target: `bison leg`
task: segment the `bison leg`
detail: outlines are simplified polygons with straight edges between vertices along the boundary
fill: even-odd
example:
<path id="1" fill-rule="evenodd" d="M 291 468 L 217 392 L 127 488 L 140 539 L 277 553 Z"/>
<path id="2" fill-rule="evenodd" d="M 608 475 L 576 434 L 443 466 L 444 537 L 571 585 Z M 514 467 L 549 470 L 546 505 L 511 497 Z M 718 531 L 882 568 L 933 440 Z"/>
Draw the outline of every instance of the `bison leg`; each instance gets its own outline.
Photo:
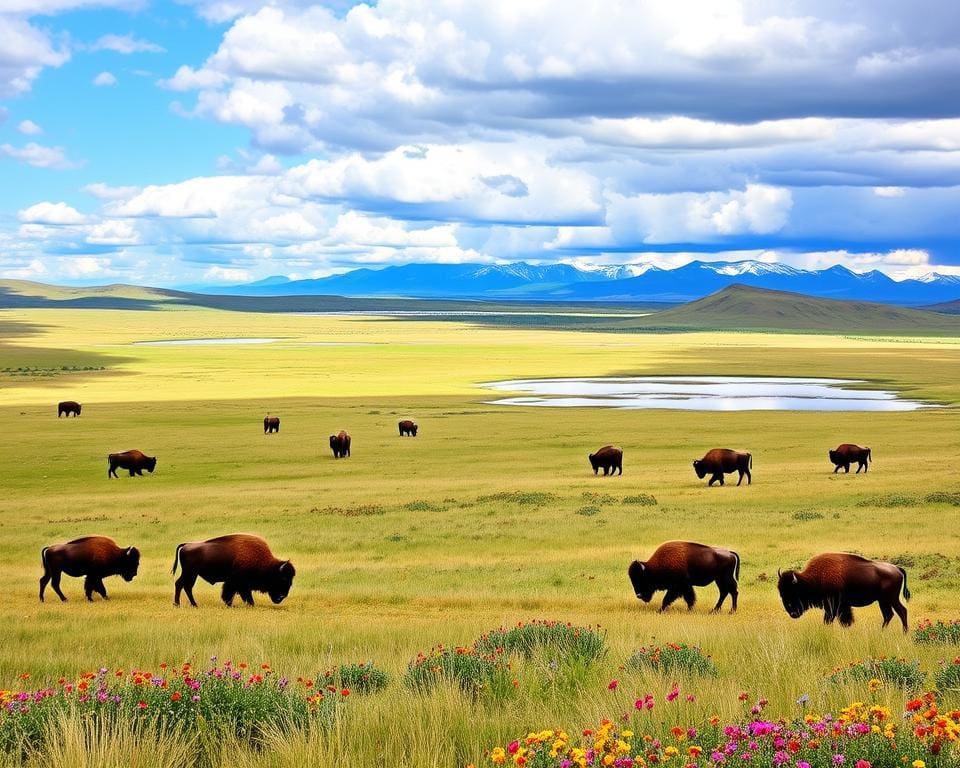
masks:
<path id="1" fill-rule="evenodd" d="M 39 598 L 40 602 L 44 602 L 44 595 L 47 584 L 49 583 L 51 578 L 49 574 L 45 571 L 43 575 L 40 579 L 39 586 Z"/>
<path id="2" fill-rule="evenodd" d="M 718 580 L 719 598 L 711 613 L 718 613 L 721 609 L 723 603 L 728 595 L 732 595 L 734 606 L 731 610 L 731 612 L 735 612 L 736 594 L 736 588 L 735 583 L 732 587 L 725 582 L 721 584 Z"/>
<path id="3" fill-rule="evenodd" d="M 907 608 L 900 602 L 899 595 L 896 595 L 892 604 L 893 609 L 901 620 L 904 633 L 908 632 Z"/>
<path id="4" fill-rule="evenodd" d="M 62 575 L 60 571 L 54 571 L 51 575 L 51 586 L 54 591 L 63 602 L 67 602 L 67 598 L 60 589 L 61 574 Z"/>
<path id="5" fill-rule="evenodd" d="M 841 467 L 841 465 L 837 464 L 836 466 L 835 464 L 834 474 L 837 474 L 839 471 Z"/>
<path id="6" fill-rule="evenodd" d="M 254 606 L 255 605 L 251 589 L 247 588 L 239 589 L 238 593 L 244 603 L 250 606 Z"/>
<path id="7" fill-rule="evenodd" d="M 688 610 L 692 610 L 695 604 L 696 600 L 696 595 L 694 590 L 691 585 L 687 585 L 684 590 L 682 595 L 687 605 Z"/>
<path id="8" fill-rule="evenodd" d="M 864 467 L 865 466 L 863 462 L 858 462 L 858 468 L 855 474 L 859 474 Z"/>
<path id="9" fill-rule="evenodd" d="M 116 465 L 112 464 L 110 464 L 108 471 L 108 478 L 112 476 L 113 477 L 117 477 L 116 470 Z"/>
<path id="10" fill-rule="evenodd" d="M 85 578 L 84 588 L 86 597 L 88 601 L 92 602 L 92 596 L 94 592 L 100 595 L 104 600 L 108 599 L 104 584 L 101 577 L 89 575 Z"/>
<path id="11" fill-rule="evenodd" d="M 668 589 L 663 599 L 659 612 L 663 612 L 667 610 L 671 604 L 681 596 L 681 591 L 673 589 Z"/>
<path id="12" fill-rule="evenodd" d="M 617 466 L 618 474 L 621 475 L 622 475 L 622 464 L 618 464 Z"/>
<path id="13" fill-rule="evenodd" d="M 844 469 L 845 473 L 849 473 L 850 468 L 850 464 L 849 463 L 845 463 L 847 464 L 844 464 Z"/>
<path id="14" fill-rule="evenodd" d="M 883 601 L 879 601 L 878 604 L 883 617 L 882 628 L 886 628 L 894 615 L 894 611 L 890 604 Z"/>
<path id="15" fill-rule="evenodd" d="M 181 591 L 185 592 L 192 607 L 197 607 L 197 604 L 192 593 L 192 589 L 196 582 L 197 578 L 197 574 L 182 572 L 180 577 L 175 581 L 175 594 L 174 603 L 178 608 L 180 604 L 180 597 Z"/>
<path id="16" fill-rule="evenodd" d="M 222 589 L 221 598 L 227 607 L 232 607 L 232 602 L 237 592 L 237 588 L 229 581 L 225 581 Z"/>
<path id="17" fill-rule="evenodd" d="M 848 627 L 855 623 L 851 606 L 843 604 L 838 607 L 838 615 L 841 626 Z"/>

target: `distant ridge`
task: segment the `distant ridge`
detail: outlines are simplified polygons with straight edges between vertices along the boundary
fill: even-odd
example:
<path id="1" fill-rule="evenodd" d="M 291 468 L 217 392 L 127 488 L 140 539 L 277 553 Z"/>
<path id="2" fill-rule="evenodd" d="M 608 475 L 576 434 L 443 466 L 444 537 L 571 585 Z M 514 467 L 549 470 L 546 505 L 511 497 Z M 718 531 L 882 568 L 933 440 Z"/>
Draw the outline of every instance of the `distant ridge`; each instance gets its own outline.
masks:
<path id="1" fill-rule="evenodd" d="M 923 307 L 922 309 L 935 312 L 950 314 L 960 314 L 960 299 L 952 301 L 936 304 Z"/>
<path id="2" fill-rule="evenodd" d="M 934 333 L 939 332 L 960 333 L 960 318 L 919 310 L 901 308 L 879 303 L 815 298 L 790 292 L 771 290 L 736 284 L 702 299 L 644 317 L 616 323 L 616 328 L 693 330 L 698 329 L 803 331 L 827 332 Z"/>
<path id="3" fill-rule="evenodd" d="M 265 296 L 327 294 L 358 297 L 397 297 L 483 300 L 576 301 L 681 303 L 698 299 L 734 284 L 799 293 L 816 297 L 880 302 L 908 306 L 928 305 L 960 298 L 960 277 L 933 273 L 922 278 L 898 281 L 877 270 L 859 274 L 839 265 L 820 270 L 803 270 L 783 264 L 745 260 L 733 262 L 694 261 L 672 270 L 645 265 L 624 265 L 582 268 L 567 264 L 533 265 L 523 262 L 504 264 L 406 264 L 377 269 L 363 268 L 322 278 L 286 281 L 275 277 L 245 285 L 203 287 L 208 293 Z"/>

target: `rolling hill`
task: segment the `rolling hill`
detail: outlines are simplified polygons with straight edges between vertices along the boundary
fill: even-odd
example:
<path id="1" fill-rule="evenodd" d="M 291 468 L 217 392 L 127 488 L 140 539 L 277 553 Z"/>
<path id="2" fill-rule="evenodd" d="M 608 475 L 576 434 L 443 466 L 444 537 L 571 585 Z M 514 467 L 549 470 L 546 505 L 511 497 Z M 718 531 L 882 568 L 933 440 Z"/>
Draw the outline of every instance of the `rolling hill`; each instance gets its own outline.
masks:
<path id="1" fill-rule="evenodd" d="M 757 288 L 741 285 L 733 285 L 707 297 L 645 317 L 609 323 L 609 329 L 633 330 L 693 330 L 697 329 L 891 333 L 906 334 L 960 333 L 960 318 L 920 310 L 906 309 L 878 303 L 815 298 L 794 293 Z"/>

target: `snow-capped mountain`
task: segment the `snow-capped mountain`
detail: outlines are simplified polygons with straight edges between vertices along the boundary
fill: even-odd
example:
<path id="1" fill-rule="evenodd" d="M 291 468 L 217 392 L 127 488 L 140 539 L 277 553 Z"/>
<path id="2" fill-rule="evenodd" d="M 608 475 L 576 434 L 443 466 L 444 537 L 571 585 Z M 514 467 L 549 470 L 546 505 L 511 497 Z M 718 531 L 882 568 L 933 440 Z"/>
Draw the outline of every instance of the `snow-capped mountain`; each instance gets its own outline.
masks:
<path id="1" fill-rule="evenodd" d="M 287 281 L 275 278 L 240 286 L 209 288 L 208 292 L 247 295 L 309 295 L 378 296 L 491 300 L 641 302 L 684 302 L 694 300 L 735 284 L 800 293 L 816 297 L 872 301 L 903 305 L 924 305 L 960 299 L 960 277 L 933 273 L 922 278 L 898 281 L 877 270 L 859 274 L 839 265 L 820 270 L 805 270 L 781 264 L 753 261 L 721 262 L 694 261 L 672 270 L 648 265 L 620 265 L 581 267 L 565 264 L 534 265 L 523 262 L 507 264 L 412 264 L 375 269 L 366 268 L 318 279 Z"/>

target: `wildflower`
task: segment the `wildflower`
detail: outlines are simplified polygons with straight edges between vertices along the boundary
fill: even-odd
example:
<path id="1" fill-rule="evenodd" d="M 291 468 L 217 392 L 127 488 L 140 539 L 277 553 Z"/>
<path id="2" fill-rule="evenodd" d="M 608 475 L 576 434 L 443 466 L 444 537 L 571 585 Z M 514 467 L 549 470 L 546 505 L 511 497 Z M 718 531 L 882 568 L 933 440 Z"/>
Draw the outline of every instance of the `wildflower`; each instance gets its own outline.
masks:
<path id="1" fill-rule="evenodd" d="M 738 700 L 742 702 L 746 701 L 749 697 L 748 693 L 744 691 L 745 692 L 741 692 L 738 696 Z"/>
<path id="2" fill-rule="evenodd" d="M 872 764 L 867 760 L 863 759 L 859 759 L 855 764 L 855 768 L 872 768 Z"/>
<path id="3" fill-rule="evenodd" d="M 832 757 L 832 761 L 834 765 L 842 765 L 845 761 L 845 756 L 841 754 L 834 754 Z"/>
<path id="4" fill-rule="evenodd" d="M 809 702 L 810 698 L 808 694 L 804 693 L 798 698 L 796 703 L 801 706 L 805 706 Z"/>
<path id="5" fill-rule="evenodd" d="M 182 697 L 181 693 L 179 691 L 175 691 L 175 692 L 171 694 L 170 699 L 175 702 L 180 701 Z"/>
<path id="6" fill-rule="evenodd" d="M 608 690 L 614 691 L 617 690 L 619 684 L 618 680 L 611 680 L 608 685 Z"/>
<path id="7" fill-rule="evenodd" d="M 350 690 L 346 688 L 345 688 L 340 691 L 342 697 L 348 697 L 350 694 Z"/>
<path id="8" fill-rule="evenodd" d="M 917 759 L 912 762 L 912 768 L 926 768 L 926 764 L 922 759 Z"/>
<path id="9" fill-rule="evenodd" d="M 666 696 L 667 701 L 671 702 L 677 699 L 680 693 L 680 692 L 678 687 L 674 687 Z"/>
<path id="10" fill-rule="evenodd" d="M 144 710 L 148 708 L 148 704 L 144 701 L 140 700 L 137 705 L 138 709 Z"/>
<path id="11" fill-rule="evenodd" d="M 868 688 L 871 692 L 875 692 L 882 687 L 882 682 L 877 678 L 871 678 L 868 683 Z"/>

